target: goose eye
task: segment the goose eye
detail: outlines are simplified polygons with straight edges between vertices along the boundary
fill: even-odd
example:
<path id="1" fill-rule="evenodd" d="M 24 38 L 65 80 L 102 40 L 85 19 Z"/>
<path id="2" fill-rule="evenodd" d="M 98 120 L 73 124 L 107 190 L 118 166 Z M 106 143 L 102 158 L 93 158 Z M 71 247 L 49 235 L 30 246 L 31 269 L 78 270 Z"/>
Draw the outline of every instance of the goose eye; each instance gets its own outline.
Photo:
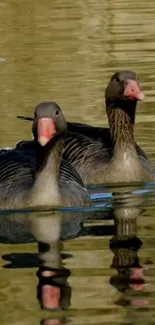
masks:
<path id="1" fill-rule="evenodd" d="M 116 83 L 119 83 L 120 81 L 119 77 L 116 77 L 115 80 Z"/>
<path id="2" fill-rule="evenodd" d="M 55 115 L 59 115 L 59 110 L 57 110 L 55 114 Z"/>

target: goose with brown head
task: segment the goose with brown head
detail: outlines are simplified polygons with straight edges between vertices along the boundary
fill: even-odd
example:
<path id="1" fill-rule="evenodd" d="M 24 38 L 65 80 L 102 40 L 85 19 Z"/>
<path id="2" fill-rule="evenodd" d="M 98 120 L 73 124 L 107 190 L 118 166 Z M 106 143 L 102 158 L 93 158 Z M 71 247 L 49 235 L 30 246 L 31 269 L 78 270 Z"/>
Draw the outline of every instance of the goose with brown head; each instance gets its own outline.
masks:
<path id="1" fill-rule="evenodd" d="M 123 72 L 118 72 L 113 75 L 106 89 L 105 94 L 106 100 L 106 104 L 109 105 L 109 102 L 114 104 L 115 103 L 116 105 L 122 101 L 122 106 L 125 99 L 126 100 L 131 100 L 135 101 L 140 100 L 144 100 L 145 96 L 143 92 L 140 87 L 137 77 L 135 72 L 129 71 L 121 71 Z"/>

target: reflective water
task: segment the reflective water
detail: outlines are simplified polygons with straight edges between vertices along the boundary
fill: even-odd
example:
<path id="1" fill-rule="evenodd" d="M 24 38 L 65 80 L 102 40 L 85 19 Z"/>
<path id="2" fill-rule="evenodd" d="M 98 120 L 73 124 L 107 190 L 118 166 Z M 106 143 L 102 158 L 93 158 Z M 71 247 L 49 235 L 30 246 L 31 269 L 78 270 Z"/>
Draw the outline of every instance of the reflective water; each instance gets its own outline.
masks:
<path id="1" fill-rule="evenodd" d="M 1 324 L 29 325 L 41 323 L 45 325 L 69 323 L 78 324 L 102 323 L 119 324 L 154 324 L 154 310 L 155 274 L 154 265 L 155 261 L 154 254 L 155 232 L 154 184 L 144 184 L 132 189 L 130 188 L 106 188 L 100 187 L 90 189 L 97 209 L 88 215 L 88 211 L 83 212 L 83 219 L 78 219 L 74 210 L 71 220 L 66 220 L 64 211 L 64 222 L 61 230 L 62 248 L 59 244 L 60 219 L 55 217 L 55 221 L 48 219 L 46 223 L 47 212 L 40 218 L 31 218 L 28 212 L 25 219 L 30 221 L 23 225 L 24 218 L 19 214 L 22 223 L 10 221 L 9 215 L 2 213 L 0 217 L 0 246 L 1 250 L 0 305 Z M 48 0 L 41 2 L 26 0 L 0 1 L 0 66 L 1 84 L 0 88 L 1 108 L 0 131 L 0 147 L 14 145 L 18 140 L 31 138 L 31 123 L 17 120 L 16 115 L 31 115 L 35 105 L 44 100 L 55 100 L 61 106 L 68 120 L 80 121 L 97 125 L 108 125 L 104 109 L 104 89 L 112 73 L 120 69 L 134 69 L 139 75 L 146 97 L 145 102 L 138 105 L 135 132 L 136 140 L 145 150 L 155 169 L 155 152 L 154 148 L 155 138 L 155 67 L 154 62 L 155 40 L 155 0 L 130 0 L 78 1 L 68 0 L 64 1 Z M 45 263 L 55 269 L 62 269 L 62 263 L 66 270 L 55 280 L 59 285 L 55 286 L 50 282 L 50 291 L 46 282 L 41 282 L 41 273 L 35 274 L 39 268 L 38 245 L 34 241 L 33 235 L 40 241 L 39 232 L 40 226 L 44 235 L 43 241 L 50 241 L 50 246 L 39 244 L 39 250 L 43 251 L 50 247 L 48 255 L 44 253 Z M 38 299 L 42 305 L 50 304 L 51 309 L 62 306 L 67 309 L 63 311 L 45 311 L 41 309 Z M 59 271 L 53 270 L 52 276 Z M 110 194 L 116 192 L 113 199 Z M 49 229 L 58 229 L 49 233 Z"/>
<path id="2" fill-rule="evenodd" d="M 139 186 L 117 187 L 91 187 L 94 208 L 83 209 L 83 214 L 79 208 L 61 209 L 55 209 L 51 218 L 51 211 L 34 212 L 28 211 L 0 212 L 0 230 L 1 254 L 0 308 L 2 324 L 61 324 L 65 323 L 80 324 L 94 323 L 131 324 L 137 323 L 137 319 L 144 324 L 151 324 L 154 310 L 154 237 L 155 225 L 154 218 L 155 208 L 149 202 L 154 200 L 155 187 L 153 183 Z M 63 212 L 63 218 L 60 217 L 60 212 Z M 37 253 L 40 252 L 40 259 Z"/>

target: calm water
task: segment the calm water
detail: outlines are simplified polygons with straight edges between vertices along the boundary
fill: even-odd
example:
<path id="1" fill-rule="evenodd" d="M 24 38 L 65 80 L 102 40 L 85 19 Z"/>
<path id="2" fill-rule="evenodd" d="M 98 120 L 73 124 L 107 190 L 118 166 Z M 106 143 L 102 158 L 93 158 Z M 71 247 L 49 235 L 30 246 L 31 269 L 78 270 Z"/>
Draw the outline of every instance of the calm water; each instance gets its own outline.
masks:
<path id="1" fill-rule="evenodd" d="M 104 107 L 104 89 L 112 73 L 120 69 L 133 69 L 138 73 L 146 96 L 145 102 L 138 105 L 135 132 L 136 140 L 145 150 L 155 169 L 155 55 L 155 0 L 139 0 L 104 0 L 96 1 L 48 0 L 41 2 L 26 0 L 0 1 L 0 66 L 1 84 L 0 88 L 1 108 L 0 131 L 0 147 L 14 145 L 18 140 L 31 138 L 31 123 L 15 119 L 17 115 L 32 115 L 34 107 L 41 101 L 54 100 L 61 106 L 68 120 L 85 122 L 97 125 L 107 125 Z M 129 197 L 125 188 L 118 190 L 120 196 L 115 196 L 114 210 L 112 212 L 110 192 L 115 189 L 92 189 L 95 205 L 104 207 L 105 211 L 92 213 L 85 219 L 85 212 L 79 221 L 74 211 L 72 222 L 64 222 L 60 235 L 64 238 L 63 247 L 59 248 L 59 236 L 53 240 L 55 233 L 50 237 L 54 244 L 50 243 L 49 258 L 46 256 L 49 265 L 61 270 L 62 262 L 66 270 L 63 277 L 56 281 L 63 283 L 61 305 L 67 309 L 63 311 L 42 311 L 36 297 L 38 278 L 36 274 L 39 267 L 37 254 L 38 248 L 36 243 L 25 243 L 16 245 L 6 244 L 7 232 L 0 217 L 0 229 L 1 241 L 6 243 L 0 244 L 1 250 L 0 304 L 1 324 L 8 325 L 12 324 L 21 325 L 42 324 L 46 325 L 67 323 L 76 324 L 104 323 L 117 324 L 153 324 L 155 320 L 154 309 L 155 285 L 155 256 L 154 252 L 155 238 L 155 226 L 154 185 L 146 184 L 139 188 L 146 191 Z M 53 286 L 53 300 L 52 304 L 56 304 L 60 295 L 59 286 Z M 22 241 L 22 225 L 16 225 L 18 230 L 15 236 L 18 242 Z M 33 240 L 25 230 L 24 241 Z M 45 243 L 49 235 L 45 228 Z M 56 218 L 57 230 L 60 224 Z M 45 291 L 49 288 L 44 283 Z M 117 217 L 114 222 L 114 212 Z M 44 221 L 41 228 L 44 229 Z M 128 217 L 126 222 L 124 216 Z M 61 260 L 61 250 L 63 255 Z"/>

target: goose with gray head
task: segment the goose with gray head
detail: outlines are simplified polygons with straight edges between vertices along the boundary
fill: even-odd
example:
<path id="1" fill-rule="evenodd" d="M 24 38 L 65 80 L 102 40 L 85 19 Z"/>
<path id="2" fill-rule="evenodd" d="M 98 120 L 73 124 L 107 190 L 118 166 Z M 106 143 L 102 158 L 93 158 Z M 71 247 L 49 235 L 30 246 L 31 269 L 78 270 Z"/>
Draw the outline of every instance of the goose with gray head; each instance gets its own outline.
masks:
<path id="1" fill-rule="evenodd" d="M 94 145 L 93 140 L 87 147 L 81 156 L 81 151 L 77 149 L 78 147 L 71 152 L 71 146 L 73 146 L 73 140 L 67 140 L 63 156 L 71 163 L 74 165 L 86 183 L 93 183 L 100 182 L 98 183 L 140 182 L 152 180 L 154 179 L 154 174 L 146 156 L 137 148 L 134 137 L 134 130 L 135 116 L 137 101 L 144 99 L 144 95 L 139 85 L 136 74 L 130 71 L 125 71 L 123 72 L 115 73 L 112 77 L 107 87 L 105 92 L 106 110 L 109 122 L 111 143 L 106 149 L 102 148 L 102 144 Z M 77 151 L 76 155 L 73 154 Z"/>
<path id="2" fill-rule="evenodd" d="M 144 95 L 141 89 L 135 72 L 129 71 L 121 71 L 123 72 L 118 72 L 113 75 L 106 89 L 105 94 L 106 110 L 109 122 L 110 129 L 93 127 L 86 125 L 73 123 L 68 123 L 68 130 L 65 142 L 65 146 L 63 152 L 63 157 L 74 166 L 83 179 L 85 183 L 101 183 L 138 182 L 148 181 L 154 180 L 154 174 L 150 164 L 145 153 L 136 143 L 134 137 L 134 131 L 135 117 L 137 102 L 144 99 Z M 23 148 L 23 152 L 27 152 L 33 147 L 34 141 L 17 144 L 17 147 Z"/>
<path id="3" fill-rule="evenodd" d="M 0 207 L 9 209 L 12 208 L 21 208 L 39 206 L 82 206 L 90 205 L 90 198 L 83 184 L 82 180 L 74 168 L 67 162 L 61 159 L 64 146 L 64 141 L 67 125 L 65 119 L 59 106 L 55 103 L 51 102 L 52 103 L 43 103 L 37 106 L 35 110 L 33 126 L 33 130 L 35 130 L 35 152 L 33 156 L 24 154 L 17 150 L 12 150 L 2 154 L 0 157 Z"/>

